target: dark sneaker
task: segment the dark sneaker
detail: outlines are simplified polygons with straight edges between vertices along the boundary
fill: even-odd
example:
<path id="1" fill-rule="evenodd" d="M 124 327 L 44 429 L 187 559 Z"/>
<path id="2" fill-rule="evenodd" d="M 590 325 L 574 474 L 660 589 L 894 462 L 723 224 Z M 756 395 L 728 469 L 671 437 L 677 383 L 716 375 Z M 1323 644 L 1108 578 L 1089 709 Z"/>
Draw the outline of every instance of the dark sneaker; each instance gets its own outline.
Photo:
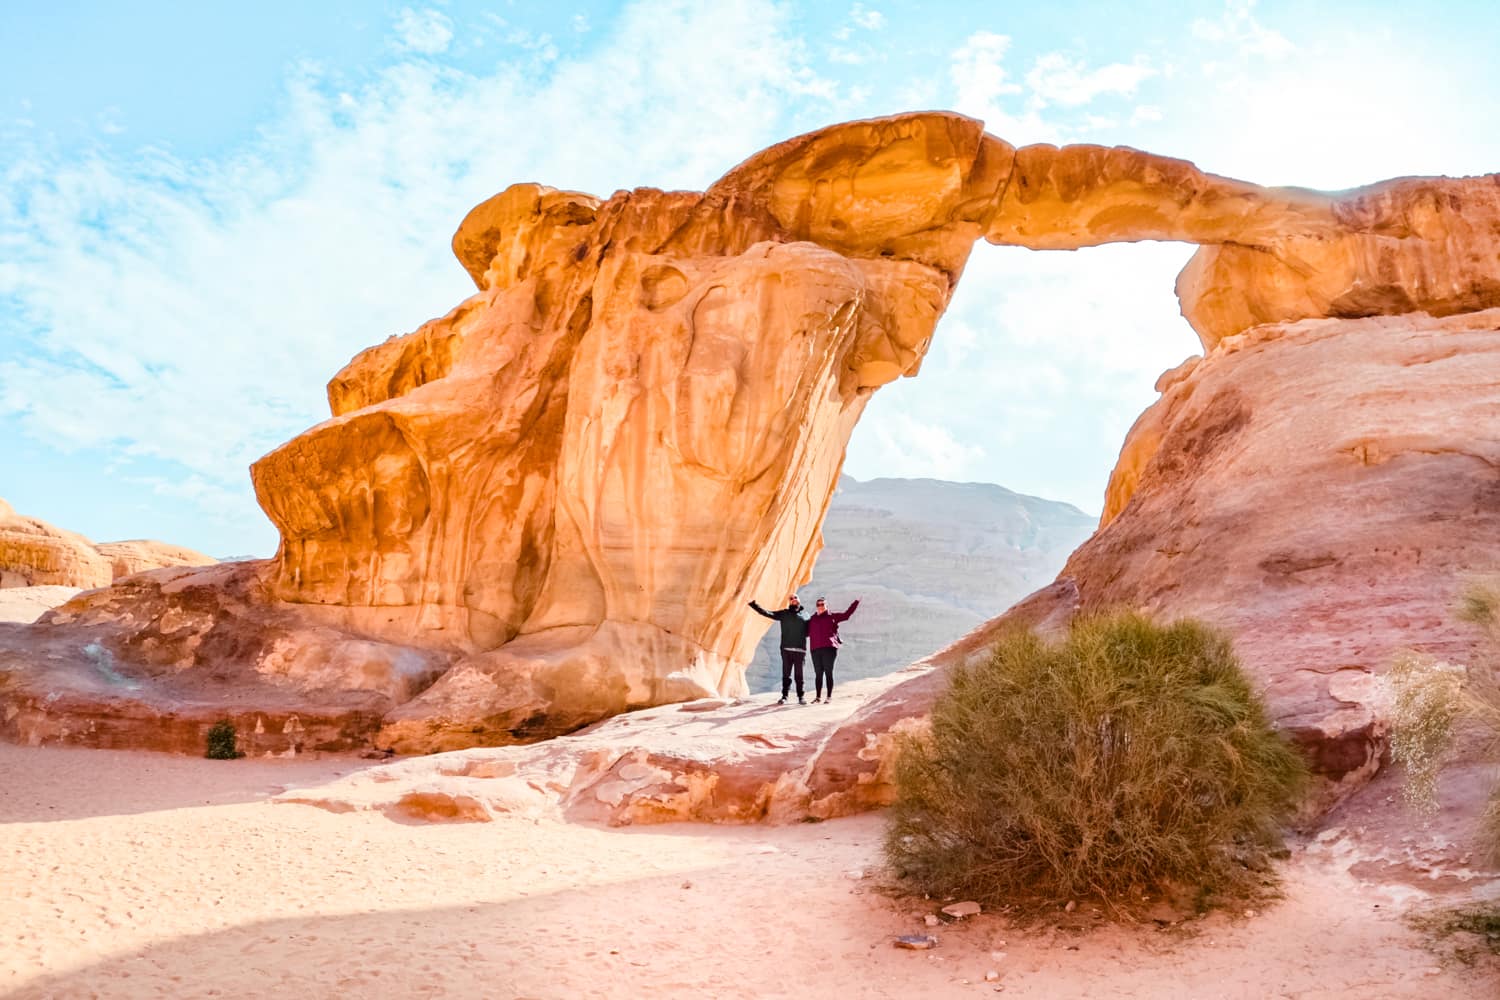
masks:
<path id="1" fill-rule="evenodd" d="M 804 697 L 800 696 L 799 695 L 798 702 L 799 705 L 806 705 L 806 701 Z"/>

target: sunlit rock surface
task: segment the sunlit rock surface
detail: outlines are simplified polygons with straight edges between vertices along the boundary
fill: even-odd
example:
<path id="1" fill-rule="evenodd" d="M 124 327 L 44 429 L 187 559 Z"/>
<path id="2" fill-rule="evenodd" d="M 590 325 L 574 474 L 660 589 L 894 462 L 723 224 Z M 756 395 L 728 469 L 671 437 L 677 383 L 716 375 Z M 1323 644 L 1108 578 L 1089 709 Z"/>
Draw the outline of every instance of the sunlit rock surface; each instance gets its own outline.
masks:
<path id="1" fill-rule="evenodd" d="M 874 388 L 915 371 L 998 187 L 1009 150 L 964 118 L 930 115 L 846 126 L 778 146 L 749 160 L 703 194 L 636 190 L 605 201 L 528 185 L 515 186 L 471 212 L 453 243 L 481 291 L 448 316 L 360 355 L 329 386 L 335 417 L 272 453 L 253 467 L 258 497 L 283 534 L 274 594 L 283 601 L 327 607 L 327 620 L 360 633 L 439 646 L 462 656 L 446 677 L 389 716 L 379 739 L 402 750 L 428 750 L 554 735 L 628 708 L 746 691 L 743 670 L 763 629 L 743 611 L 749 598 L 808 576 L 849 433 Z"/>

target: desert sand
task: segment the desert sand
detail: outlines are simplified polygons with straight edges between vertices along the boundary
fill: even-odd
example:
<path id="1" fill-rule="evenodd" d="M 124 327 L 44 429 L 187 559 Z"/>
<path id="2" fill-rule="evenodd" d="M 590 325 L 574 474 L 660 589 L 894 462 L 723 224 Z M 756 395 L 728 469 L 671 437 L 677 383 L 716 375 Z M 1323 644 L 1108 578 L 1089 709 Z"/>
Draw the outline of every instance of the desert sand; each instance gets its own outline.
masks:
<path id="1" fill-rule="evenodd" d="M 207 760 L 143 752 L 0 746 L 0 993 L 8 997 L 656 997 L 939 997 L 960 996 L 1182 998 L 1486 998 L 1500 996 L 1500 965 L 1491 960 L 1472 968 L 1444 958 L 1400 917 L 1424 898 L 1412 888 L 1362 884 L 1342 869 L 1336 844 L 1297 844 L 1285 865 L 1286 897 L 1257 913 L 1217 914 L 1180 928 L 1133 925 L 1080 934 L 1057 929 L 1021 930 L 990 914 L 932 929 L 940 944 L 932 951 L 897 950 L 895 935 L 929 932 L 922 919 L 941 903 L 892 899 L 878 890 L 880 814 L 781 827 L 684 824 L 616 829 L 502 817 L 494 823 L 401 824 L 374 813 L 340 813 L 268 800 L 284 787 L 318 783 L 369 765 L 355 758 Z"/>

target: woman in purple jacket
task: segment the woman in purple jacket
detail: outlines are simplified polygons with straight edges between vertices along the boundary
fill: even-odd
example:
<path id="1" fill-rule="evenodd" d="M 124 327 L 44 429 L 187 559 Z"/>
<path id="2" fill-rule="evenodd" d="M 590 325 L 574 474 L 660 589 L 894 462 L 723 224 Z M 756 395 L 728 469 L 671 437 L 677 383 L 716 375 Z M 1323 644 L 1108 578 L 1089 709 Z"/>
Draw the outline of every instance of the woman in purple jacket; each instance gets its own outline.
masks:
<path id="1" fill-rule="evenodd" d="M 813 704 L 830 700 L 833 689 L 833 666 L 841 643 L 838 631 L 838 624 L 850 618 L 860 603 L 857 598 L 843 613 L 830 613 L 823 598 L 816 600 L 815 612 L 808 621 L 808 635 L 815 675 L 816 695 Z M 825 677 L 827 694 L 824 696 Z"/>

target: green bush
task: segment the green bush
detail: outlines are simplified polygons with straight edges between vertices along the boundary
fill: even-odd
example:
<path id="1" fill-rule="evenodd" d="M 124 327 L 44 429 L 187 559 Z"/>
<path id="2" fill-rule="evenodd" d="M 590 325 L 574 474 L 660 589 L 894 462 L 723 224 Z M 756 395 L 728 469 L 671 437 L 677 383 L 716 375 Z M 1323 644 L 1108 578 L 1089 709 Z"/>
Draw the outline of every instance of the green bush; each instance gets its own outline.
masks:
<path id="1" fill-rule="evenodd" d="M 237 759 L 246 755 L 237 748 L 237 736 L 235 727 L 227 720 L 223 720 L 210 727 L 206 735 L 206 757 L 210 759 Z"/>
<path id="2" fill-rule="evenodd" d="M 894 874 L 907 888 L 934 896 L 974 899 L 992 907 L 1095 898 L 1121 913 L 1137 908 L 1143 895 L 1191 888 L 1202 905 L 1218 895 L 1250 893 L 1264 882 L 1265 855 L 1280 844 L 1281 828 L 1307 775 L 1303 761 L 1273 729 L 1238 665 L 1227 637 L 1190 620 L 1160 627 L 1138 614 L 1116 614 L 1081 619 L 1057 642 L 1021 630 L 1003 637 L 984 659 L 954 671 L 949 688 L 933 707 L 930 734 L 905 741 L 897 762 L 897 795 L 886 834 L 885 853 Z"/>

